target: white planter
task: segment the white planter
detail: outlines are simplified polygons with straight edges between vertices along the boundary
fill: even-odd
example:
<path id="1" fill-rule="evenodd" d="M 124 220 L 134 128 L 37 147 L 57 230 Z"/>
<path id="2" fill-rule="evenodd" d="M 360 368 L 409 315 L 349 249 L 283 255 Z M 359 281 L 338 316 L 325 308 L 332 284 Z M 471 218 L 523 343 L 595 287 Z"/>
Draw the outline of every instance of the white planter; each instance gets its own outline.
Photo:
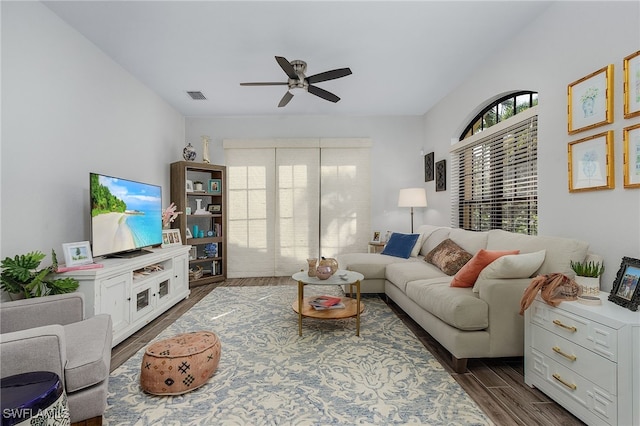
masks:
<path id="1" fill-rule="evenodd" d="M 599 277 L 592 277 L 576 276 L 575 279 L 576 283 L 581 286 L 583 295 L 598 295 L 599 293 L 600 280 Z"/>

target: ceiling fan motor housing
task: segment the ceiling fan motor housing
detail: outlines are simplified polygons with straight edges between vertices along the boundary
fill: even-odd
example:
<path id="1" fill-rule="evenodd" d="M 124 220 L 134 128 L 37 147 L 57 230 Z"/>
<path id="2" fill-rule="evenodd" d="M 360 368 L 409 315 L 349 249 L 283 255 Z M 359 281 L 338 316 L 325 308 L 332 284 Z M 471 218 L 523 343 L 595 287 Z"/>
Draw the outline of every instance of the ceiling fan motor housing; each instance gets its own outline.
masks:
<path id="1" fill-rule="evenodd" d="M 293 79 L 289 78 L 288 82 L 289 90 L 296 89 L 302 89 L 307 91 L 309 85 L 305 78 L 305 74 L 307 67 L 307 62 L 300 60 L 294 60 L 290 62 L 294 70 L 298 77 L 297 79 Z"/>

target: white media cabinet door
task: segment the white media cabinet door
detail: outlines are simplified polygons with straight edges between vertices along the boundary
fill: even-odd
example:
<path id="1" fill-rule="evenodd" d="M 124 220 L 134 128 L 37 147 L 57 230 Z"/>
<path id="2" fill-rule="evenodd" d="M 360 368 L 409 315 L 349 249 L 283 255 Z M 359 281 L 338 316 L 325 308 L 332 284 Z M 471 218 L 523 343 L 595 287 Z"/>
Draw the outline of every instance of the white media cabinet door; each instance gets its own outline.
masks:
<path id="1" fill-rule="evenodd" d="M 99 286 L 100 302 L 99 313 L 110 313 L 113 325 L 113 334 L 117 335 L 129 327 L 131 320 L 131 274 L 123 274 L 107 279 L 101 280 Z"/>

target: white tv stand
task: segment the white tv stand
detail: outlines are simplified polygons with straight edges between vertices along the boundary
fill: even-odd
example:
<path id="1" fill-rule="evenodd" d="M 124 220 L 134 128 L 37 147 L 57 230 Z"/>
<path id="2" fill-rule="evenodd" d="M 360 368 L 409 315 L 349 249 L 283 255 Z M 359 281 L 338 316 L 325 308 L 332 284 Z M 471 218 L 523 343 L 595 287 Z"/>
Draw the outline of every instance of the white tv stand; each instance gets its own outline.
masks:
<path id="1" fill-rule="evenodd" d="M 76 278 L 79 282 L 78 291 L 85 295 L 85 318 L 102 313 L 111 314 L 113 325 L 113 346 L 118 344 L 190 294 L 188 276 L 188 253 L 191 246 L 186 245 L 173 247 L 150 249 L 151 253 L 134 258 L 124 259 L 113 258 L 96 260 L 96 263 L 104 264 L 103 268 L 65 272 L 62 276 Z M 133 272 L 148 269 L 144 274 Z M 155 272 L 150 270 L 157 265 Z"/>

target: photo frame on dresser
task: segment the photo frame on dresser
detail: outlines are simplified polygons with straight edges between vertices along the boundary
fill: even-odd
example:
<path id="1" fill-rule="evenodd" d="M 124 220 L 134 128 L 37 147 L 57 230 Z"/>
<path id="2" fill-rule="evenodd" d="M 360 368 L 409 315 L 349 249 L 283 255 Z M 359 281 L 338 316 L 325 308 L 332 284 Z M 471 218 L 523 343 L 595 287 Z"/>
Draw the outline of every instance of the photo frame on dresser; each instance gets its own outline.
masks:
<path id="1" fill-rule="evenodd" d="M 617 274 L 610 294 L 608 300 L 632 311 L 637 311 L 640 303 L 640 260 L 628 257 L 623 257 L 620 268 Z"/>

